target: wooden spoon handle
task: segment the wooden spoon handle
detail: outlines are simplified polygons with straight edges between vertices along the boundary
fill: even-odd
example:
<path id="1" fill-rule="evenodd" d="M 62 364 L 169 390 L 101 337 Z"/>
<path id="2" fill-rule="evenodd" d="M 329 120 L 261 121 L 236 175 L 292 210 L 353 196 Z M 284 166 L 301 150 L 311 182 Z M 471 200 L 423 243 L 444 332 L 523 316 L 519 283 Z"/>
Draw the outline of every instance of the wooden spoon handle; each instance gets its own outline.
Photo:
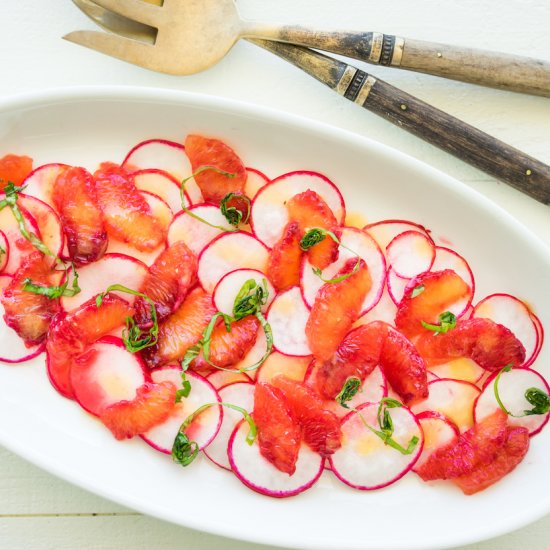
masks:
<path id="1" fill-rule="evenodd" d="M 550 204 L 550 167 L 538 160 L 397 88 L 350 65 L 309 49 L 276 42 L 252 40 L 257 44 L 292 63 L 348 99 L 443 150 L 523 192 L 544 204 Z"/>

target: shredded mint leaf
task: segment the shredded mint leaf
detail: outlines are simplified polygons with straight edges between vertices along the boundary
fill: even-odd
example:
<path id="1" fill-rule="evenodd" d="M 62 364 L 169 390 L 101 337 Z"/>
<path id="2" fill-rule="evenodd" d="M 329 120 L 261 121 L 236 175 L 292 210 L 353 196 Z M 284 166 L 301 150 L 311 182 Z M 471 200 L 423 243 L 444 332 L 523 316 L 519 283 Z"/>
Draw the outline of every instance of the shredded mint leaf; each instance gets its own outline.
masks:
<path id="1" fill-rule="evenodd" d="M 319 228 L 313 228 L 307 232 L 302 238 L 300 242 L 300 248 L 304 251 L 308 250 L 317 244 L 325 240 L 327 235 L 325 231 Z"/>
<path id="2" fill-rule="evenodd" d="M 81 290 L 78 284 L 78 274 L 74 265 L 71 262 L 73 277 L 72 286 L 69 289 L 69 271 L 67 267 L 65 267 L 65 282 L 59 286 L 46 286 L 34 284 L 30 278 L 25 278 L 22 283 L 24 291 L 31 293 L 45 296 L 53 300 L 63 296 L 72 297 L 81 292 Z"/>
<path id="3" fill-rule="evenodd" d="M 239 320 L 249 315 L 255 315 L 267 302 L 268 297 L 267 282 L 266 278 L 262 280 L 262 285 L 257 285 L 255 279 L 249 279 L 242 286 L 234 302 L 233 309 L 233 315 L 235 320 Z"/>
<path id="4" fill-rule="evenodd" d="M 184 467 L 190 465 L 198 455 L 199 447 L 197 443 L 189 440 L 188 436 L 186 434 L 179 432 L 176 437 L 172 449 L 172 457 L 174 461 Z"/>
<path id="5" fill-rule="evenodd" d="M 436 335 L 442 333 L 446 333 L 456 327 L 457 321 L 456 317 L 452 312 L 447 311 L 439 315 L 439 325 L 435 324 L 431 324 L 421 321 L 422 326 L 427 329 L 436 333 Z"/>
<path id="6" fill-rule="evenodd" d="M 222 214 L 226 219 L 230 225 L 237 226 L 240 224 L 244 224 L 248 223 L 250 215 L 250 207 L 251 203 L 249 198 L 245 195 L 231 192 L 223 198 L 220 204 L 220 209 Z M 234 207 L 228 207 L 227 204 L 234 196 L 245 201 L 247 205 L 247 211 L 246 216 L 243 220 L 243 215 L 241 211 Z"/>
<path id="7" fill-rule="evenodd" d="M 425 287 L 424 285 L 420 285 L 416 287 L 415 287 L 412 292 L 411 294 L 411 298 L 415 298 L 416 297 L 423 293 L 425 289 Z"/>
<path id="8" fill-rule="evenodd" d="M 352 377 L 348 379 L 335 399 L 341 406 L 345 408 L 350 409 L 346 402 L 350 401 L 362 388 L 362 383 L 360 379 L 356 377 Z"/>

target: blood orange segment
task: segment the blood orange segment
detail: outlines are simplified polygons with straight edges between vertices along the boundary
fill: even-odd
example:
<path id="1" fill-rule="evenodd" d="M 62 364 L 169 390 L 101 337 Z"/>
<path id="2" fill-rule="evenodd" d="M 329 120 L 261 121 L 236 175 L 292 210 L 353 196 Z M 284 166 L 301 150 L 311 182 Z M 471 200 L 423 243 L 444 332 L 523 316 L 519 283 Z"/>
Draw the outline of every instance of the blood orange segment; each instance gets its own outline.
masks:
<path id="1" fill-rule="evenodd" d="M 290 220 L 297 222 L 300 228 L 302 236 L 310 229 L 314 228 L 318 228 L 329 231 L 334 233 L 338 227 L 338 223 L 334 214 L 325 201 L 314 191 L 308 190 L 293 197 L 287 202 L 287 206 Z M 315 268 L 324 269 L 338 258 L 338 245 L 333 239 L 326 236 L 324 240 L 310 248 L 307 253 L 310 262 Z"/>
<path id="2" fill-rule="evenodd" d="M 424 358 L 435 363 L 444 361 L 451 358 L 464 357 L 471 359 L 483 368 L 489 371 L 496 371 L 507 365 L 518 366 L 525 361 L 525 349 L 522 344 L 509 329 L 488 319 L 480 318 L 474 318 L 464 321 L 459 321 L 454 329 L 440 335 L 426 334 L 417 341 L 417 349 Z"/>
<path id="3" fill-rule="evenodd" d="M 205 200 L 218 205 L 228 193 L 244 193 L 247 176 L 247 171 L 239 157 L 229 146 L 217 139 L 212 139 L 197 135 L 188 135 L 185 142 L 185 149 L 192 166 L 193 173 L 206 166 L 214 167 L 218 170 L 206 170 L 198 174 L 194 178 L 202 193 Z M 220 174 L 219 170 L 231 174 L 231 176 Z"/>
<path id="4" fill-rule="evenodd" d="M 282 237 L 274 246 L 269 254 L 267 269 L 267 273 L 274 286 L 279 291 L 288 289 L 299 284 L 300 280 L 302 253 L 300 246 L 300 242 L 302 235 L 298 222 L 290 222 L 285 228 Z"/>
<path id="5" fill-rule="evenodd" d="M 425 333 L 426 329 L 422 326 L 422 321 L 431 324 L 439 323 L 439 315 L 446 311 L 456 302 L 468 295 L 470 288 L 464 280 L 451 270 L 440 271 L 424 273 L 413 279 L 407 288 L 404 296 L 399 304 L 395 322 L 397 328 L 409 338 Z"/>
<path id="6" fill-rule="evenodd" d="M 17 186 L 20 186 L 28 175 L 32 172 L 33 159 L 27 156 L 23 156 L 11 154 L 8 154 L 0 158 L 0 189 L 3 190 L 9 182 L 10 182 Z"/>
<path id="7" fill-rule="evenodd" d="M 103 216 L 98 204 L 92 175 L 83 168 L 75 167 L 67 167 L 59 173 L 53 185 L 52 201 L 60 217 L 67 240 L 67 244 L 70 257 L 78 266 L 95 261 L 102 257 L 106 250 L 108 242 L 103 220 Z"/>
<path id="8" fill-rule="evenodd" d="M 339 275 L 341 276 L 350 274 L 346 279 L 333 283 L 325 283 L 317 295 L 306 326 L 306 332 L 309 346 L 314 356 L 320 360 L 329 360 L 337 349 L 340 343 L 358 317 L 361 310 L 361 306 L 371 286 L 372 282 L 368 269 L 364 261 L 353 258 L 347 261 Z M 358 261 L 360 267 L 355 270 Z"/>
<path id="9" fill-rule="evenodd" d="M 162 320 L 179 306 L 196 279 L 197 267 L 197 258 L 183 241 L 178 241 L 162 252 L 150 267 L 139 291 L 144 294 L 154 302 L 158 319 Z M 140 296 L 135 302 L 136 320 L 137 324 L 148 324 L 151 320 L 151 308 L 149 302 Z"/>
<path id="10" fill-rule="evenodd" d="M 135 398 L 131 401 L 123 401 L 109 406 L 100 414 L 100 419 L 118 440 L 133 438 L 136 435 L 142 434 L 166 420 L 175 406 L 176 387 L 170 382 L 162 382 L 157 384 L 147 383 L 140 387 Z"/>
<path id="11" fill-rule="evenodd" d="M 112 163 L 103 163 L 94 175 L 95 185 L 99 205 L 104 215 L 106 229 L 109 235 L 133 246 L 140 251 L 149 251 L 158 247 L 164 240 L 166 236 L 161 226 L 153 216 L 150 208 L 146 201 L 138 192 L 131 175 L 124 168 Z"/>
<path id="12" fill-rule="evenodd" d="M 310 388 L 304 384 L 281 375 L 277 375 L 271 381 L 272 385 L 281 390 L 287 402 L 294 417 L 302 429 L 305 442 L 315 451 L 324 456 L 329 456 L 341 447 L 342 433 L 340 427 L 340 421 L 336 415 L 324 408 L 324 401 Z"/>
<path id="13" fill-rule="evenodd" d="M 254 394 L 254 410 L 253 415 L 258 431 L 258 441 L 261 455 L 281 471 L 291 475 L 295 472 L 301 440 L 301 430 L 293 416 L 281 390 L 265 383 L 257 383 Z"/>
<path id="14" fill-rule="evenodd" d="M 197 343 L 215 311 L 212 304 L 211 296 L 207 294 L 200 288 L 194 288 L 188 295 L 180 307 L 159 325 L 158 340 L 156 345 L 143 350 L 144 357 L 149 366 L 155 367 L 182 360 L 189 348 Z"/>
<path id="15" fill-rule="evenodd" d="M 24 261 L 2 293 L 0 300 L 5 310 L 4 321 L 11 328 L 30 346 L 38 344 L 44 340 L 52 320 L 59 308 L 59 300 L 49 298 L 45 296 L 25 291 L 23 287 L 24 282 L 28 280 L 35 284 L 46 287 L 50 286 L 52 273 L 50 263 L 43 254 L 36 251 L 30 254 Z"/>

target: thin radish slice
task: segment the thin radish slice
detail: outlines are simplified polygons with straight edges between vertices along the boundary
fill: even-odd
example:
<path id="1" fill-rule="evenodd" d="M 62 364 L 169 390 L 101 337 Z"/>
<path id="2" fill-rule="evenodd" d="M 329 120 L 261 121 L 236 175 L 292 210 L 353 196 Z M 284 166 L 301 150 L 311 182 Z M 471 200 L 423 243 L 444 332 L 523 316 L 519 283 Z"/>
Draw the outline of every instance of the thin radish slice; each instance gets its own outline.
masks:
<path id="1" fill-rule="evenodd" d="M 401 277 L 408 279 L 412 278 L 430 269 L 433 264 L 436 255 L 435 246 L 431 238 L 424 233 L 412 230 L 401 233 L 392 240 L 388 245 L 386 249 L 386 254 L 388 262 L 396 274 Z"/>
<path id="2" fill-rule="evenodd" d="M 372 282 L 372 286 L 363 303 L 361 313 L 363 315 L 373 308 L 379 301 L 384 289 L 386 277 L 386 264 L 384 256 L 376 242 L 364 231 L 354 228 L 347 227 L 342 230 L 340 240 L 342 245 L 339 249 L 339 258 L 325 269 L 322 273 L 323 279 L 332 279 L 342 268 L 348 259 L 358 256 L 364 260 L 368 267 Z M 305 256 L 302 265 L 300 285 L 302 289 L 304 299 L 308 307 L 312 307 L 317 293 L 325 283 L 313 272 L 313 267 Z"/>
<path id="3" fill-rule="evenodd" d="M 353 326 L 353 328 L 358 326 L 367 324 L 374 321 L 382 321 L 393 325 L 395 321 L 395 317 L 397 312 L 397 305 L 392 299 L 387 288 L 385 288 L 379 302 L 370 310 L 358 319 Z"/>
<path id="4" fill-rule="evenodd" d="M 12 328 L 8 327 L 3 321 L 0 325 L 0 362 L 9 363 L 21 363 L 29 360 L 35 357 L 45 350 L 45 343 L 32 346 L 27 346 L 23 340 L 19 336 Z M 3 274 L 0 277 L 0 294 L 5 289 L 12 279 L 11 275 Z M 0 302 L 0 319 L 3 319 L 5 312 L 3 305 Z"/>
<path id="5" fill-rule="evenodd" d="M 307 171 L 298 171 L 282 175 L 264 186 L 257 194 L 252 202 L 251 215 L 251 223 L 254 233 L 260 241 L 270 248 L 274 246 L 281 236 L 285 227 L 289 220 L 289 215 L 285 204 L 291 197 L 308 190 L 316 192 L 327 204 L 334 214 L 339 224 L 343 224 L 345 217 L 345 206 L 343 198 L 337 187 L 327 178 L 319 173 Z"/>
<path id="6" fill-rule="evenodd" d="M 224 408 L 223 420 L 217 435 L 210 445 L 204 451 L 205 455 L 213 462 L 224 469 L 231 470 L 231 467 L 228 456 L 228 442 L 236 426 L 243 417 L 241 413 L 225 406 Z M 238 382 L 227 385 L 219 390 L 219 395 L 222 402 L 238 406 L 251 413 L 254 406 L 254 384 L 250 382 Z"/>
<path id="7" fill-rule="evenodd" d="M 262 308 L 262 312 L 266 311 L 273 300 L 275 296 L 276 292 L 273 286 L 264 273 L 260 271 L 251 269 L 239 269 L 228 273 L 222 277 L 214 289 L 212 298 L 214 306 L 217 310 L 228 315 L 233 315 L 233 307 L 240 290 L 248 280 L 254 280 L 258 286 L 263 286 L 264 280 L 267 288 L 267 299 L 266 303 Z"/>
<path id="8" fill-rule="evenodd" d="M 143 262 L 132 257 L 122 254 L 106 254 L 103 258 L 91 264 L 84 266 L 78 270 L 81 292 L 73 297 L 61 297 L 61 306 L 66 311 L 72 311 L 91 298 L 103 292 L 110 286 L 114 284 L 120 284 L 136 291 L 140 288 L 148 272 L 147 267 Z M 133 303 L 135 297 L 128 294 L 123 294 L 116 292 L 128 302 Z"/>
<path id="9" fill-rule="evenodd" d="M 429 366 L 430 371 L 439 378 L 447 378 L 460 380 L 476 384 L 484 377 L 487 371 L 481 367 L 474 361 L 468 358 L 458 358 L 447 362 Z"/>
<path id="10" fill-rule="evenodd" d="M 531 313 L 531 318 L 535 326 L 537 333 L 537 346 L 533 354 L 533 362 L 540 352 L 544 341 L 544 329 L 542 324 L 539 318 L 533 313 Z"/>
<path id="11" fill-rule="evenodd" d="M 416 404 L 412 408 L 413 412 L 416 414 L 426 411 L 435 411 L 440 413 L 452 420 L 457 426 L 461 432 L 465 432 L 473 426 L 474 422 L 473 410 L 475 401 L 480 393 L 480 389 L 471 383 L 460 380 L 448 379 L 440 379 L 432 381 L 428 384 L 429 394 L 428 398 Z"/>
<path id="12" fill-rule="evenodd" d="M 539 350 L 538 341 L 539 338 L 537 328 L 530 310 L 525 304 L 517 298 L 508 294 L 493 294 L 483 299 L 474 307 L 473 318 L 487 318 L 510 329 L 521 342 L 525 348 L 526 354 L 526 358 L 523 366 L 530 366 L 535 360 Z"/>
<path id="13" fill-rule="evenodd" d="M 533 409 L 533 405 L 526 400 L 525 395 L 527 389 L 534 388 L 540 390 L 546 394 L 550 394 L 550 387 L 544 378 L 534 370 L 527 368 L 515 368 L 508 372 L 502 372 L 497 384 L 498 395 L 504 407 L 514 416 L 508 416 L 508 425 L 526 427 L 531 436 L 539 433 L 549 420 L 550 412 L 521 416 Z M 498 371 L 489 378 L 476 402 L 474 410 L 475 422 L 479 422 L 500 408 L 495 395 L 495 383 Z"/>
<path id="14" fill-rule="evenodd" d="M 249 428 L 248 424 L 243 420 L 237 426 L 229 439 L 228 452 L 231 468 L 239 480 L 253 490 L 265 495 L 280 498 L 294 496 L 310 488 L 318 479 L 323 471 L 324 459 L 303 443 L 300 449 L 294 474 L 289 475 L 280 471 L 261 455 L 257 439 L 251 446 L 247 443 L 246 438 Z"/>
<path id="15" fill-rule="evenodd" d="M 248 375 L 242 372 L 237 371 L 231 372 L 224 370 L 216 370 L 207 376 L 206 379 L 218 390 L 223 387 L 230 384 L 243 382 L 250 383 L 251 379 Z"/>
<path id="16" fill-rule="evenodd" d="M 8 263 L 10 250 L 9 242 L 4 232 L 0 230 L 0 272 L 2 272 L 6 267 Z"/>
<path id="17" fill-rule="evenodd" d="M 71 368 L 70 378 L 76 401 L 91 414 L 98 416 L 109 406 L 124 400 L 130 401 L 135 398 L 137 391 L 149 378 L 145 365 L 137 354 L 133 354 L 127 351 L 122 340 L 111 336 L 107 336 L 97 341 L 83 354 L 75 359 Z"/>
<path id="18" fill-rule="evenodd" d="M 386 248 L 393 239 L 402 233 L 409 231 L 419 232 L 430 238 L 430 232 L 423 226 L 407 220 L 383 220 L 378 222 L 372 223 L 367 225 L 363 228 L 369 235 L 373 237 L 383 251 L 386 252 Z"/>
<path id="19" fill-rule="evenodd" d="M 360 414 L 352 412 L 342 421 L 343 442 L 342 447 L 329 457 L 330 464 L 334 473 L 341 481 L 350 486 L 362 490 L 373 490 L 387 486 L 397 481 L 411 470 L 422 451 L 423 445 L 423 436 L 421 428 L 415 417 L 407 407 L 392 408 L 390 412 L 394 429 L 392 438 L 403 447 L 407 448 L 412 438 L 417 436 L 418 442 L 411 454 L 404 454 L 388 445 L 364 425 L 364 422 L 373 428 L 378 429 L 377 415 L 379 407 L 378 402 L 364 405 L 358 409 Z"/>
<path id="20" fill-rule="evenodd" d="M 0 212 L 0 228 L 8 242 L 9 251 L 9 255 L 4 269 L 4 273 L 12 275 L 16 272 L 25 257 L 30 253 L 36 250 L 21 234 L 18 224 L 9 208 L 3 208 Z M 40 237 L 40 232 L 37 224 L 35 220 L 25 208 L 20 207 L 26 227 L 29 232 L 33 232 Z"/>
<path id="21" fill-rule="evenodd" d="M 268 259 L 268 250 L 260 241 L 251 235 L 244 233 L 228 233 L 219 236 L 204 249 L 199 257 L 198 270 L 198 280 L 206 292 L 211 293 L 223 276 L 232 271 L 244 268 L 254 269 L 264 272 L 266 268 Z"/>
<path id="22" fill-rule="evenodd" d="M 172 223 L 169 228 L 167 239 L 169 246 L 178 241 L 184 241 L 187 246 L 198 256 L 208 244 L 225 231 L 233 231 L 234 229 L 222 214 L 219 207 L 208 204 L 201 204 L 193 206 L 189 209 L 190 213 L 183 211 L 176 214 Z M 224 229 L 220 229 L 207 224 L 192 216 L 195 215 L 211 224 Z"/>
<path id="23" fill-rule="evenodd" d="M 55 163 L 43 165 L 38 167 L 30 173 L 24 181 L 22 185 L 25 189 L 25 193 L 49 204 L 52 202 L 53 186 L 57 178 L 68 166 L 64 164 Z"/>
<path id="24" fill-rule="evenodd" d="M 219 394 L 209 381 L 194 372 L 188 371 L 185 375 L 191 384 L 191 391 L 189 396 L 176 405 L 170 416 L 161 424 L 156 426 L 141 436 L 143 439 L 154 448 L 166 454 L 171 454 L 174 441 L 181 425 L 187 417 L 193 413 L 200 407 L 206 404 L 220 402 Z M 221 406 L 212 406 L 200 414 L 190 425 L 185 432 L 191 441 L 195 442 L 201 450 L 211 443 L 218 432 L 223 418 L 223 412 Z M 182 389 L 181 366 L 169 366 L 151 371 L 152 382 L 159 383 L 165 381 L 171 381 L 178 389 Z"/>
<path id="25" fill-rule="evenodd" d="M 428 383 L 434 380 L 440 379 L 440 377 L 436 374 L 429 370 L 427 370 L 427 377 Z"/>
<path id="26" fill-rule="evenodd" d="M 273 352 L 264 363 L 259 370 L 256 377 L 256 381 L 269 383 L 274 377 L 280 374 L 288 378 L 298 381 L 303 381 L 309 366 L 312 360 L 311 356 L 303 357 L 293 357 L 277 352 Z"/>
<path id="27" fill-rule="evenodd" d="M 433 452 L 454 440 L 460 433 L 458 427 L 449 419 L 443 415 L 432 411 L 426 411 L 416 416 L 424 435 L 424 446 L 421 454 L 412 470 L 415 471 L 424 463 Z"/>
<path id="28" fill-rule="evenodd" d="M 133 173 L 134 181 L 137 189 L 155 194 L 168 204 L 171 210 L 176 213 L 182 210 L 180 186 L 180 182 L 170 174 L 162 170 L 154 169 L 144 169 Z M 187 192 L 184 195 L 184 202 L 186 207 L 191 206 L 191 200 Z"/>
<path id="29" fill-rule="evenodd" d="M 267 320 L 271 326 L 273 336 L 274 348 L 278 351 L 286 355 L 295 356 L 310 356 L 312 353 L 309 347 L 305 330 L 306 325 L 310 313 L 302 297 L 299 287 L 292 287 L 292 288 L 277 295 L 270 308 L 267 315 Z"/>
<path id="30" fill-rule="evenodd" d="M 245 186 L 245 195 L 251 200 L 255 197 L 259 190 L 269 182 L 269 178 L 262 172 L 256 169 L 247 167 L 247 180 Z"/>
<path id="31" fill-rule="evenodd" d="M 400 303 L 410 282 L 410 279 L 406 279 L 398 276 L 392 268 L 390 267 L 387 272 L 387 288 L 389 295 L 396 306 Z M 396 319 L 394 318 L 392 322 Z"/>
<path id="32" fill-rule="evenodd" d="M 158 169 L 169 173 L 178 181 L 188 178 L 192 175 L 192 168 L 183 145 L 173 141 L 161 139 L 150 139 L 142 142 L 138 144 L 131 150 L 123 161 L 122 165 L 132 170 L 149 169 Z M 201 192 L 193 178 L 188 180 L 185 185 L 185 188 L 193 205 L 203 201 Z"/>
<path id="33" fill-rule="evenodd" d="M 436 246 L 436 256 L 431 271 L 441 271 L 446 269 L 450 269 L 454 271 L 467 283 L 470 288 L 470 294 L 462 300 L 454 304 L 448 309 L 458 317 L 464 317 L 469 311 L 476 287 L 473 273 L 467 261 L 455 251 L 448 248 Z"/>
<path id="34" fill-rule="evenodd" d="M 245 372 L 253 381 L 256 377 L 259 369 L 247 370 L 251 367 L 257 364 L 263 358 L 266 353 L 267 347 L 267 339 L 264 330 L 260 329 L 257 334 L 256 341 L 252 347 L 239 363 L 235 364 L 232 368 L 236 371 L 240 370 Z"/>

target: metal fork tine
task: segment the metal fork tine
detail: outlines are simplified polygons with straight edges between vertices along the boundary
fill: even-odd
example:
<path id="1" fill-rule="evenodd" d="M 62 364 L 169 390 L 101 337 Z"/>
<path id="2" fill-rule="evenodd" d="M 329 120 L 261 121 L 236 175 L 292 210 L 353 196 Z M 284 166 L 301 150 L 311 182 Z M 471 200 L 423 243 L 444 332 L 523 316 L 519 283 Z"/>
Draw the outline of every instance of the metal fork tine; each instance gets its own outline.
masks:
<path id="1" fill-rule="evenodd" d="M 112 34 L 95 31 L 76 31 L 68 34 L 63 37 L 64 39 L 77 44 L 139 66 L 154 70 L 158 70 L 158 63 L 154 45 L 149 44 Z"/>
<path id="2" fill-rule="evenodd" d="M 94 0 L 95 3 L 104 8 L 132 20 L 151 26 L 158 26 L 162 18 L 162 7 L 157 6 L 140 0 Z"/>

